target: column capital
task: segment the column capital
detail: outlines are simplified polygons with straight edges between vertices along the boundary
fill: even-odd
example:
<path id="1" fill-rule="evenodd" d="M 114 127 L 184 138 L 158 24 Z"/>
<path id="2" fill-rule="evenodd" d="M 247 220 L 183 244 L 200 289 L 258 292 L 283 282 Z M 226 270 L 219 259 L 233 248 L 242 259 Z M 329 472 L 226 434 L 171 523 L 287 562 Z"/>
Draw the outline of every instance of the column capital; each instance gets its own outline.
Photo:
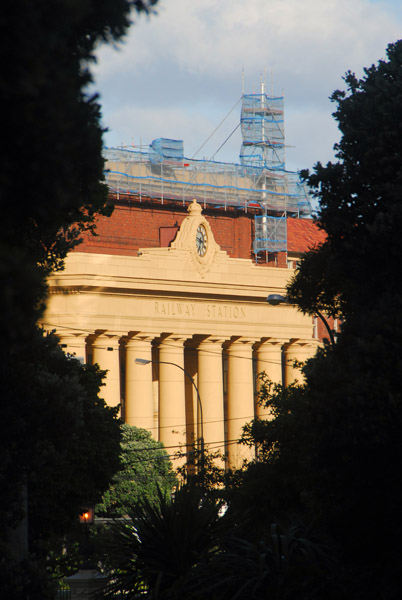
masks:
<path id="1" fill-rule="evenodd" d="M 117 338 L 118 339 L 122 338 L 126 333 L 126 332 L 119 330 L 96 330 L 92 335 L 94 339 L 101 337 L 103 337 L 111 339 Z"/>
<path id="2" fill-rule="evenodd" d="M 228 349 L 229 351 L 231 347 L 235 346 L 239 347 L 243 346 L 245 347 L 250 346 L 254 344 L 259 341 L 259 338 L 255 337 L 250 337 L 242 336 L 229 341 L 228 345 Z"/>
<path id="3" fill-rule="evenodd" d="M 263 348 L 276 347 L 281 346 L 289 342 L 289 339 L 277 338 L 272 337 L 272 338 L 263 339 L 257 346 L 257 349 Z"/>
<path id="4" fill-rule="evenodd" d="M 185 342 L 189 337 L 188 335 L 182 334 L 173 334 L 173 333 L 167 335 L 160 340 L 159 344 L 159 348 L 169 346 L 169 345 L 178 347 L 183 346 Z"/>
<path id="5" fill-rule="evenodd" d="M 293 349 L 299 348 L 297 349 L 310 348 L 319 348 L 317 347 L 321 345 L 320 344 L 319 340 L 312 338 L 296 338 L 289 340 L 286 344 L 286 349 Z"/>
<path id="6" fill-rule="evenodd" d="M 96 336 L 91 342 L 91 346 L 93 350 L 106 350 L 110 351 L 114 350 L 118 350 L 120 346 L 120 337 L 106 336 L 102 335 Z"/>
<path id="7" fill-rule="evenodd" d="M 59 344 L 65 353 L 67 353 L 78 358 L 81 362 L 85 362 L 86 358 L 86 340 L 88 335 L 87 332 L 78 331 L 66 329 L 64 330 L 55 332 L 56 337 L 59 339 Z"/>
<path id="8" fill-rule="evenodd" d="M 60 329 L 55 328 L 51 329 L 46 329 L 47 334 L 53 333 L 58 337 L 75 337 L 80 338 L 89 336 L 88 335 L 88 331 L 84 331 L 66 328 Z"/>
<path id="9" fill-rule="evenodd" d="M 229 338 L 217 335 L 210 335 L 200 342 L 198 343 L 197 348 L 201 350 L 203 346 L 210 345 L 220 346 L 221 347 L 223 343 L 225 343 Z"/>
<path id="10" fill-rule="evenodd" d="M 131 346 L 132 345 L 136 345 L 140 342 L 151 342 L 158 337 L 160 337 L 158 333 L 139 332 L 134 334 L 130 335 L 126 338 L 126 346 L 127 348 Z"/>

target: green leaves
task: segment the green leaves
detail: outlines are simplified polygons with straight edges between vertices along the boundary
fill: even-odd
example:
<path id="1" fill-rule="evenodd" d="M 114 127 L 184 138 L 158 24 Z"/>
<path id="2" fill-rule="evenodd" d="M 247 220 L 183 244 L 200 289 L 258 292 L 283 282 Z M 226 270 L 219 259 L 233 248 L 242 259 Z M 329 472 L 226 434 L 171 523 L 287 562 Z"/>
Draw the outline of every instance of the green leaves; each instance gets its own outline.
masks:
<path id="1" fill-rule="evenodd" d="M 159 495 L 169 494 L 176 482 L 176 478 L 171 469 L 171 464 L 169 457 L 162 444 L 154 440 L 148 431 L 124 424 L 120 427 L 122 432 L 121 457 L 121 468 L 115 475 L 108 489 L 104 494 L 102 500 L 97 506 L 97 515 L 107 517 L 127 516 L 134 506 L 145 501 L 152 506 L 158 503 Z"/>
<path id="2" fill-rule="evenodd" d="M 318 222 L 327 235 L 327 241 L 319 249 L 307 254 L 289 289 L 289 293 L 303 311 L 312 314 L 316 307 L 334 315 L 339 307 L 344 319 L 365 307 L 374 306 L 382 289 L 397 289 L 394 273 L 399 269 L 400 235 L 402 224 L 401 200 L 402 190 L 402 40 L 387 47 L 387 58 L 366 69 L 361 80 L 349 71 L 345 77 L 347 91 L 335 91 L 331 98 L 337 105 L 334 116 L 342 133 L 341 141 L 336 145 L 338 163 L 324 165 L 317 163 L 312 174 L 303 173 L 320 203 Z"/>

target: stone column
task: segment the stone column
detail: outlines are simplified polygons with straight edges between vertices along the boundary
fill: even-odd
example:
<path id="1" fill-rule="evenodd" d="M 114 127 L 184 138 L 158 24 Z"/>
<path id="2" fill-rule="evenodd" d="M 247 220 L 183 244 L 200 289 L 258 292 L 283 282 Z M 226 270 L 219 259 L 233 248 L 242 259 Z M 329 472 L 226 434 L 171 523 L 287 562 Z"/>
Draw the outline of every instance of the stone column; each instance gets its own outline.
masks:
<path id="1" fill-rule="evenodd" d="M 262 343 L 257 350 L 257 374 L 265 372 L 268 377 L 275 383 L 282 383 L 282 348 L 283 340 L 271 338 L 267 341 Z M 271 412 L 267 408 L 257 404 L 257 416 L 260 418 L 269 418 Z M 257 381 L 257 393 L 261 386 L 261 380 L 258 376 Z"/>
<path id="2" fill-rule="evenodd" d="M 66 354 L 69 354 L 74 356 L 84 364 L 86 363 L 86 333 L 79 332 L 75 333 L 71 331 L 68 330 L 64 331 L 57 331 L 56 334 L 60 341 L 60 345 Z"/>
<path id="3" fill-rule="evenodd" d="M 213 452 L 219 451 L 224 455 L 224 406 L 223 383 L 222 348 L 223 338 L 211 336 L 199 344 L 198 349 L 198 385 L 203 411 L 203 428 L 205 447 Z"/>
<path id="4" fill-rule="evenodd" d="M 106 333 L 96 337 L 92 345 L 93 357 L 93 364 L 97 363 L 102 370 L 107 370 L 107 374 L 104 380 L 105 385 L 100 388 L 100 397 L 104 399 L 109 406 L 115 406 L 119 405 L 121 401 L 120 390 L 120 370 L 119 347 L 119 336 L 111 333 Z"/>
<path id="5" fill-rule="evenodd" d="M 295 360 L 303 364 L 316 353 L 318 345 L 319 345 L 317 341 L 313 339 L 303 340 L 305 339 L 298 339 L 287 345 L 285 349 L 285 385 L 287 386 L 297 381 L 297 382 L 302 384 L 304 381 L 304 377 L 301 372 L 300 367 L 294 366 Z"/>
<path id="6" fill-rule="evenodd" d="M 138 364 L 134 361 L 138 358 L 152 361 L 152 348 L 151 343 L 154 336 L 150 336 L 145 333 L 139 333 L 127 341 L 126 346 L 126 375 L 125 398 L 125 420 L 127 424 L 141 428 L 148 429 L 156 440 L 159 434 L 154 428 L 153 413 L 154 415 L 153 398 L 152 363 L 146 364 Z"/>
<path id="7" fill-rule="evenodd" d="M 228 390 L 227 407 L 228 429 L 228 445 L 229 467 L 239 467 L 244 458 L 251 460 L 253 456 L 253 450 L 245 446 L 233 443 L 241 437 L 242 431 L 242 427 L 254 417 L 254 400 L 253 377 L 252 346 L 256 339 L 242 337 L 232 342 L 228 349 Z"/>
<path id="8" fill-rule="evenodd" d="M 186 337 L 172 334 L 165 338 L 159 346 L 159 438 L 165 445 L 169 454 L 172 455 L 179 451 L 184 454 L 183 458 L 175 459 L 175 466 L 184 463 L 187 450 L 186 443 L 185 385 L 184 380 L 184 344 Z"/>

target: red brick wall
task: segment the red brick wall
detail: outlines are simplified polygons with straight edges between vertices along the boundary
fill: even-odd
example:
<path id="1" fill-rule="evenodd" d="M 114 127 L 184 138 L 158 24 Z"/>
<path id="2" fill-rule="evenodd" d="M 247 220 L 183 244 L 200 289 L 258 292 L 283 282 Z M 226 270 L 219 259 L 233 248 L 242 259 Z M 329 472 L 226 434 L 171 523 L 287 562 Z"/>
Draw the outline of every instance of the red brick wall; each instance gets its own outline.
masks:
<path id="1" fill-rule="evenodd" d="M 254 255 L 252 252 L 252 243 L 254 231 L 254 215 L 252 214 L 232 210 L 222 211 L 215 211 L 206 209 L 203 213 L 206 217 L 210 225 L 216 241 L 222 249 L 228 253 L 231 257 L 252 259 Z"/>
<path id="2" fill-rule="evenodd" d="M 164 236 L 160 229 L 179 227 L 187 214 L 187 207 L 179 203 L 168 202 L 164 205 L 154 200 L 140 200 L 134 199 L 115 200 L 115 210 L 110 218 L 102 217 L 98 219 L 97 236 L 85 234 L 81 245 L 76 248 L 77 251 L 123 255 L 137 255 L 138 248 L 159 247 Z M 233 208 L 226 210 L 209 206 L 203 212 L 211 226 L 215 239 L 222 249 L 228 253 L 230 257 L 255 259 L 252 249 L 254 234 L 254 211 L 244 212 Z M 288 243 L 289 251 L 302 252 L 324 239 L 324 235 L 311 220 L 288 219 Z M 261 265 L 287 268 L 287 252 L 274 254 L 260 253 L 256 262 Z"/>
<path id="3" fill-rule="evenodd" d="M 331 317 L 323 314 L 323 316 L 327 322 L 330 328 L 334 333 L 336 339 L 336 333 L 340 331 L 342 324 L 341 320 L 335 320 Z M 322 341 L 325 339 L 329 340 L 329 335 L 327 330 L 324 324 L 321 319 L 317 317 L 316 323 L 317 323 L 318 338 Z"/>
<path id="4" fill-rule="evenodd" d="M 117 255 L 137 255 L 138 249 L 142 247 L 160 247 L 160 227 L 174 227 L 181 224 L 186 215 L 185 210 L 172 209 L 168 210 L 162 207 L 154 207 L 148 204 L 123 204 L 117 203 L 111 218 L 100 217 L 97 222 L 97 236 L 86 234 L 81 245 L 76 248 L 77 251 L 112 254 Z"/>
<path id="5" fill-rule="evenodd" d="M 160 228 L 172 228 L 179 226 L 187 215 L 187 207 L 144 202 L 128 204 L 116 203 L 114 211 L 110 218 L 100 217 L 97 223 L 97 236 L 86 234 L 83 238 L 83 243 L 75 249 L 78 251 L 127 255 L 137 255 L 138 248 L 159 247 L 161 238 Z M 252 242 L 254 223 L 253 215 L 231 210 L 224 211 L 219 209 L 206 209 L 203 213 L 207 218 L 217 242 L 231 257 L 246 258 L 253 258 L 252 249 Z"/>

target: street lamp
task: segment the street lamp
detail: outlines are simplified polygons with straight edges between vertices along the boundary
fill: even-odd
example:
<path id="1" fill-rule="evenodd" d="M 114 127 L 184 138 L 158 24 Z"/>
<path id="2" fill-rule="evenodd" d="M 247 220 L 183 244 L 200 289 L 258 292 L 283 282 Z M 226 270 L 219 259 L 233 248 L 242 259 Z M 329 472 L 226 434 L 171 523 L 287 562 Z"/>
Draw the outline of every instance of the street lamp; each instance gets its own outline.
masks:
<path id="1" fill-rule="evenodd" d="M 289 301 L 286 297 L 279 294 L 270 294 L 267 298 L 267 302 L 271 305 L 276 306 L 284 303 L 289 305 Z M 335 345 L 335 338 L 333 332 L 330 327 L 327 321 L 320 311 L 319 312 L 316 308 L 315 313 L 321 320 L 326 328 L 327 331 L 330 338 L 331 345 Z"/>
<path id="2" fill-rule="evenodd" d="M 135 358 L 135 364 L 145 365 L 150 364 L 165 364 L 174 366 L 182 370 L 189 379 L 194 387 L 195 391 L 196 391 L 199 410 L 200 420 L 200 431 L 201 435 L 199 439 L 201 452 L 201 479 L 203 483 L 205 460 L 205 450 L 204 446 L 203 423 L 203 415 L 202 404 L 198 388 L 196 385 L 194 380 L 190 373 L 181 366 L 176 363 L 165 361 L 151 360 L 139 358 Z M 197 428 L 198 426 L 198 419 L 197 421 Z"/>
<path id="3" fill-rule="evenodd" d="M 84 525 L 83 540 L 81 543 L 81 552 L 83 560 L 83 563 L 81 567 L 82 570 L 90 570 L 93 568 L 91 560 L 93 549 L 90 537 L 89 529 L 89 525 L 94 524 L 94 517 L 95 507 L 90 503 L 85 505 L 85 507 L 81 508 L 79 512 L 79 520 L 80 524 Z"/>

